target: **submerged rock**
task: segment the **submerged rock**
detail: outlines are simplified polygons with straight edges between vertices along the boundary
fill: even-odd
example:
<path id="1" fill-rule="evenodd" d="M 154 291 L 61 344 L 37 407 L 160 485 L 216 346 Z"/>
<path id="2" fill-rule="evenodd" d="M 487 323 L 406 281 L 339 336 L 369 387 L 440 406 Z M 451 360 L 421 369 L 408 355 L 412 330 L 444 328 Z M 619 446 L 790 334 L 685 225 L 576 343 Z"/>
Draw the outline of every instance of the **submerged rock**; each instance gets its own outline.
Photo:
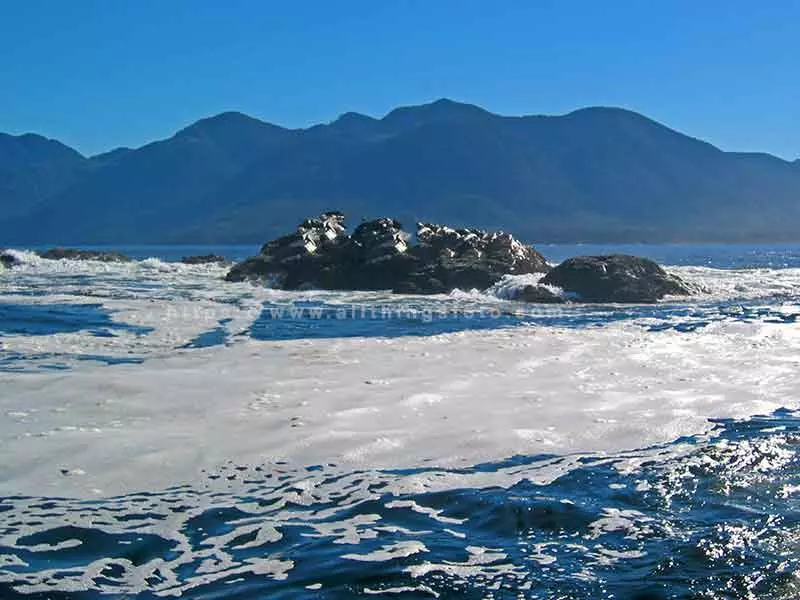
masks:
<path id="1" fill-rule="evenodd" d="M 45 251 L 39 252 L 39 256 L 44 259 L 55 260 L 63 260 L 65 259 L 83 261 L 89 260 L 105 262 L 130 262 L 131 259 L 123 254 L 111 251 L 102 251 L 86 250 L 56 247 Z"/>
<path id="2" fill-rule="evenodd" d="M 396 219 L 384 218 L 361 223 L 350 236 L 346 235 L 343 214 L 336 212 L 302 222 L 296 232 L 265 244 L 260 254 L 234 266 L 226 277 L 230 281 L 259 280 L 284 289 L 316 288 L 346 290 L 369 290 L 390 289 L 397 292 L 426 294 L 446 292 L 456 289 L 486 289 L 507 274 L 546 272 L 549 268 L 543 257 L 532 248 L 521 243 L 508 234 L 467 229 L 458 229 L 423 223 L 418 224 L 417 245 L 409 245 L 410 236 Z"/>
<path id="3" fill-rule="evenodd" d="M 581 301 L 592 302 L 648 303 L 657 301 L 667 295 L 688 295 L 692 293 L 690 287 L 678 277 L 668 273 L 656 263 L 648 259 L 625 255 L 609 255 L 605 256 L 583 256 L 568 259 L 550 271 L 542 280 L 543 284 L 557 286 L 568 292 L 576 294 Z"/>
<path id="4" fill-rule="evenodd" d="M 0 250 L 0 266 L 7 269 L 20 265 L 21 263 L 17 256 L 9 252 L 4 250 Z"/>
<path id="5" fill-rule="evenodd" d="M 234 265 L 226 275 L 225 279 L 230 282 L 253 281 L 262 281 L 271 284 L 271 280 L 274 275 L 274 265 L 269 257 L 260 254 L 249 258 Z M 274 287 L 280 287 L 279 285 Z"/>
<path id="6" fill-rule="evenodd" d="M 184 264 L 194 265 L 201 264 L 222 264 L 230 262 L 225 257 L 213 254 L 209 254 L 207 255 L 197 255 L 182 257 L 180 262 Z"/>
<path id="7" fill-rule="evenodd" d="M 567 301 L 564 297 L 558 294 L 546 286 L 540 285 L 527 285 L 516 291 L 509 299 L 533 303 L 545 303 L 550 304 L 563 303 Z"/>

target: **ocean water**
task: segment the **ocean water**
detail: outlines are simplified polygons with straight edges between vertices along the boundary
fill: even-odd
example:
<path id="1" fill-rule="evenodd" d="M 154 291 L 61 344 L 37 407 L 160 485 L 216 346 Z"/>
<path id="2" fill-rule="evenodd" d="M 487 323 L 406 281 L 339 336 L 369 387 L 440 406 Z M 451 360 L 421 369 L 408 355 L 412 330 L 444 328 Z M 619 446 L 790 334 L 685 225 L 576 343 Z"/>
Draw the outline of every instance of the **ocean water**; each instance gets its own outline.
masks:
<path id="1" fill-rule="evenodd" d="M 237 260 L 254 252 L 252 247 L 116 248 L 138 259 L 130 264 L 51 262 L 20 249 L 21 267 L 0 273 L 0 534 L 0 599 L 181 598 L 612 598 L 616 599 L 795 598 L 800 594 L 800 398 L 789 395 L 766 404 L 772 390 L 792 390 L 799 359 L 793 341 L 800 313 L 800 246 L 544 246 L 540 249 L 553 263 L 572 255 L 620 251 L 652 257 L 697 287 L 697 296 L 650 305 L 534 306 L 505 300 L 509 288 L 530 282 L 530 277 L 510 278 L 489 291 L 467 290 L 434 297 L 395 296 L 385 293 L 284 292 L 223 281 L 224 266 L 177 264 L 181 255 L 217 253 Z M 393 340 L 412 339 L 433 351 L 457 336 L 487 335 L 502 331 L 512 343 L 518 335 L 556 335 L 566 346 L 564 357 L 607 336 L 610 348 L 659 343 L 675 354 L 676 378 L 689 363 L 711 382 L 746 370 L 758 384 L 736 396 L 735 380 L 715 406 L 743 405 L 736 418 L 708 416 L 704 430 L 608 451 L 541 451 L 507 454 L 456 465 L 435 455 L 410 465 L 384 430 L 377 439 L 399 458 L 374 464 L 336 455 L 308 464 L 269 455 L 260 460 L 233 455 L 189 472 L 174 467 L 165 485 L 136 487 L 148 478 L 123 461 L 107 467 L 110 472 L 131 469 L 119 493 L 110 474 L 83 494 L 73 484 L 103 471 L 104 457 L 64 472 L 32 477 L 14 464 L 37 465 L 37 453 L 82 452 L 92 444 L 91 432 L 92 427 L 36 429 L 60 408 L 16 405 L 15 396 L 38 399 L 36 389 L 74 390 L 75 405 L 87 394 L 119 394 L 112 434 L 152 453 L 165 466 L 171 461 L 148 447 L 150 439 L 127 436 L 126 423 L 148 422 L 148 406 L 169 404 L 171 397 L 124 396 L 135 382 L 163 377 L 163 365 L 179 357 L 181 381 L 192 382 L 192 370 L 218 369 L 221 381 L 233 370 L 226 357 L 242 348 L 269 356 L 272 347 L 308 361 L 347 339 L 364 347 L 335 367 L 353 373 L 353 395 L 364 382 L 355 364 Z M 723 342 L 748 347 L 728 363 L 712 363 Z M 227 394 L 198 388 L 192 394 L 220 394 L 210 402 L 227 402 L 236 392 L 233 380 Z M 633 374 L 608 373 L 609 382 L 583 378 L 586 386 L 602 386 L 623 375 L 641 387 Z M 422 394 L 412 408 L 433 411 L 437 396 Z M 197 434 L 213 441 L 231 435 L 210 426 Z M 691 391 L 676 404 L 676 419 L 694 402 Z M 625 421 L 624 407 L 596 422 Z M 575 366 L 584 370 L 609 357 L 599 355 Z M 288 372 L 283 387 L 307 385 Z M 305 402 L 313 411 L 324 383 Z M 540 377 L 536 392 L 547 393 L 548 380 Z M 764 347 L 776 363 L 760 363 Z M 453 435 L 443 420 L 441 436 Z M 727 364 L 724 375 L 712 365 Z"/>
<path id="2" fill-rule="evenodd" d="M 395 493 L 411 479 L 441 479 L 453 474 L 441 469 L 338 472 L 334 465 L 313 465 L 298 471 L 282 465 L 226 466 L 200 486 L 188 486 L 93 501 L 17 496 L 2 498 L 0 517 L 3 535 L 2 598 L 186 597 L 195 598 L 345 598 L 383 594 L 405 598 L 795 598 L 800 591 L 797 541 L 800 530 L 800 471 L 797 458 L 799 416 L 784 411 L 744 422 L 719 422 L 714 438 L 681 439 L 668 446 L 643 449 L 611 457 L 516 456 L 500 463 L 479 464 L 455 473 L 467 482 L 484 472 L 506 474 L 514 485 L 417 493 Z"/>

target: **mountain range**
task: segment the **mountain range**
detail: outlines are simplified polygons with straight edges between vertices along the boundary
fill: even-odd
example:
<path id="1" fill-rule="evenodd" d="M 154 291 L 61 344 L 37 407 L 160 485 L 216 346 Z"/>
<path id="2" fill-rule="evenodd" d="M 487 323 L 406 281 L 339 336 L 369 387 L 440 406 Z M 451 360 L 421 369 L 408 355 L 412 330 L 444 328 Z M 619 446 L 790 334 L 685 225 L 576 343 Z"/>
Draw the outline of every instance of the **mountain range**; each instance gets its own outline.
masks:
<path id="1" fill-rule="evenodd" d="M 193 123 L 171 137 L 134 149 L 122 148 L 89 158 L 57 141 L 32 134 L 17 136 L 0 134 L 0 245 L 22 244 L 259 243 L 291 229 L 302 219 L 333 208 L 347 213 L 351 226 L 368 217 L 395 216 L 411 230 L 416 220 L 508 230 L 531 242 L 743 242 L 800 240 L 800 161 L 789 162 L 767 154 L 726 152 L 626 109 L 600 107 L 581 109 L 562 116 L 499 116 L 476 106 L 443 99 L 425 105 L 397 108 L 380 119 L 349 112 L 331 123 L 290 130 L 230 111 Z"/>

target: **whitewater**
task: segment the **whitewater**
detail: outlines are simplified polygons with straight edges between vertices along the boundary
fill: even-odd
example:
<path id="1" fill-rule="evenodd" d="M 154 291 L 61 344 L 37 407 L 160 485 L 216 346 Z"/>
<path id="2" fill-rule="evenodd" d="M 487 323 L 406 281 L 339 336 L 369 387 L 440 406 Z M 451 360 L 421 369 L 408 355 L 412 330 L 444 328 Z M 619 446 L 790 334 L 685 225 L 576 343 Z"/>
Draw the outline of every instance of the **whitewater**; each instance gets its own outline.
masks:
<path id="1" fill-rule="evenodd" d="M 354 596 L 539 598 L 574 597 L 688 597 L 692 594 L 789 597 L 795 590 L 797 518 L 796 409 L 800 408 L 800 247 L 643 247 L 698 291 L 691 299 L 668 298 L 656 305 L 529 305 L 508 300 L 513 289 L 537 280 L 536 276 L 508 277 L 492 288 L 425 297 L 375 292 L 287 292 L 223 280 L 227 266 L 172 263 L 164 253 L 126 263 L 42 260 L 26 249 L 13 251 L 22 264 L 0 275 L 0 597 L 84 598 L 107 597 L 350 597 Z M 547 256 L 577 254 L 580 248 L 541 248 Z"/>

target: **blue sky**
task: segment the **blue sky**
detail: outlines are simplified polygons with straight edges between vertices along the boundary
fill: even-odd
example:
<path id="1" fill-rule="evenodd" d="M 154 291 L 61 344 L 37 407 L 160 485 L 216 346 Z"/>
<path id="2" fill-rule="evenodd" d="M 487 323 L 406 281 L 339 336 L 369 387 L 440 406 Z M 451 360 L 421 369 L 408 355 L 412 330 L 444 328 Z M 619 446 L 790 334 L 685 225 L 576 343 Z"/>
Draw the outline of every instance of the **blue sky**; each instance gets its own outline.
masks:
<path id="1" fill-rule="evenodd" d="M 90 155 L 121 145 L 134 146 L 162 137 L 199 118 L 227 110 L 238 110 L 274 123 L 294 127 L 332 120 L 350 110 L 378 116 L 399 105 L 417 104 L 443 97 L 474 103 L 501 114 L 557 114 L 593 104 L 627 107 L 728 150 L 766 151 L 791 159 L 800 158 L 800 0 L 703 0 L 500 0 L 343 0 L 339 1 L 201 0 L 3 0 L 0 12 L 0 131 L 19 133 L 31 131 L 59 139 Z"/>

